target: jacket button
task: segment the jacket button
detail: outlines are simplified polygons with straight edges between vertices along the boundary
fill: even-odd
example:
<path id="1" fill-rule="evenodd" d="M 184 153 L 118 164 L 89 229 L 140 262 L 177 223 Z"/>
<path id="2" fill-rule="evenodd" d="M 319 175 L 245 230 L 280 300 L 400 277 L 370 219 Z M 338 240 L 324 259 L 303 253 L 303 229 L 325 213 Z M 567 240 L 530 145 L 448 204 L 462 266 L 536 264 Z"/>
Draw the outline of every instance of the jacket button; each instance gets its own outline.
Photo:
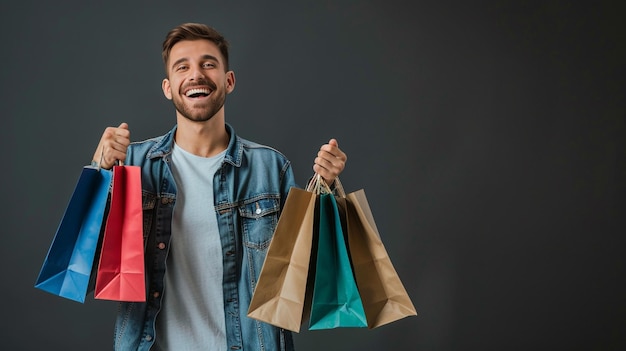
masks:
<path id="1" fill-rule="evenodd" d="M 166 244 L 162 242 L 158 244 L 157 247 L 162 250 L 165 249 L 166 245 Z"/>
<path id="2" fill-rule="evenodd" d="M 152 340 L 152 336 L 151 335 L 147 335 L 145 338 L 145 340 L 150 341 Z"/>
<path id="3" fill-rule="evenodd" d="M 160 295 L 161 294 L 157 291 L 156 290 L 153 294 L 154 299 L 155 298 L 158 298 Z"/>

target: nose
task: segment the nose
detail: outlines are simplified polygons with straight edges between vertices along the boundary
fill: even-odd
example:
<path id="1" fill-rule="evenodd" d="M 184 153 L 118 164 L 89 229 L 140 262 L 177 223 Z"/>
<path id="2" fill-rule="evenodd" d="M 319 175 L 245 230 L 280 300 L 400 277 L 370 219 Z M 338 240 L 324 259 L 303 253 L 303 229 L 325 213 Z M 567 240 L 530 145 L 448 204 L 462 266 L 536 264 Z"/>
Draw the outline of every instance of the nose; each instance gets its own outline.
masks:
<path id="1" fill-rule="evenodd" d="M 195 81 L 204 79 L 204 74 L 201 68 L 199 67 L 195 67 L 191 69 L 190 74 L 190 80 Z"/>

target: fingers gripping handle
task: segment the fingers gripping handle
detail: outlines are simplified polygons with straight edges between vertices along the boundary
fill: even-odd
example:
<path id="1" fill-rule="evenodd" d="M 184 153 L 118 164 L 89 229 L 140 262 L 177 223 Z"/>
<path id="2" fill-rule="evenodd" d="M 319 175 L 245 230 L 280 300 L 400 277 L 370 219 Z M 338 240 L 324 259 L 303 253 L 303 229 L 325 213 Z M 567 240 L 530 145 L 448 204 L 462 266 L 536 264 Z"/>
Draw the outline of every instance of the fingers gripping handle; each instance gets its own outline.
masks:
<path id="1" fill-rule="evenodd" d="M 101 169 L 101 166 L 104 160 L 104 147 L 102 147 L 101 156 L 100 154 L 100 159 L 98 162 L 94 161 L 92 161 L 91 166 L 93 167 L 97 167 L 98 171 L 102 170 Z M 120 160 L 117 160 L 114 163 L 114 165 L 124 166 L 124 162 Z"/>

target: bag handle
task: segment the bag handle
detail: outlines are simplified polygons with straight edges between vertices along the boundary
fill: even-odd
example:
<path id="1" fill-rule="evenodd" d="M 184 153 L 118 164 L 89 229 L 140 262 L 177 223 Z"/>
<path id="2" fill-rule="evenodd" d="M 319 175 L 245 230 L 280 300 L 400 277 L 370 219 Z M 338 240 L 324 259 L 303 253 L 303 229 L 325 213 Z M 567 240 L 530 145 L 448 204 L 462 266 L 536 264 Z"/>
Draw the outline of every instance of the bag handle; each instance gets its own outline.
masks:
<path id="1" fill-rule="evenodd" d="M 315 194 L 332 193 L 332 191 L 321 176 L 317 173 L 315 173 L 315 174 L 311 179 L 307 185 L 306 189 L 307 191 L 315 193 Z"/>
<path id="2" fill-rule="evenodd" d="M 337 178 L 336 176 L 334 184 L 335 185 L 335 189 L 337 193 L 340 197 L 345 198 L 346 196 L 346 194 L 342 184 L 338 176 Z"/>
<path id="3" fill-rule="evenodd" d="M 316 194 L 326 194 L 324 193 L 332 194 L 333 191 L 321 176 L 320 174 L 316 173 L 309 181 L 305 190 L 312 192 Z M 341 182 L 340 183 L 339 177 L 336 177 L 334 182 L 335 186 L 335 191 L 340 197 L 345 198 L 346 196 L 344 189 Z"/>

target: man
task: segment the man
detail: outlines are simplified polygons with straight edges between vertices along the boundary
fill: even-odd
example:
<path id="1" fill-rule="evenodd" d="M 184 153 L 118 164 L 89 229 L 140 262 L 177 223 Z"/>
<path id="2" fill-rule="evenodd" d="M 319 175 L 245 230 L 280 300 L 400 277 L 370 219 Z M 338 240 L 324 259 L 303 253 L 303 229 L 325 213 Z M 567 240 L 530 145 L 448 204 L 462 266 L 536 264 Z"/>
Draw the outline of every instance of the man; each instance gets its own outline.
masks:
<path id="1" fill-rule="evenodd" d="M 122 303 L 116 323 L 114 344 L 117 350 L 293 350 L 293 342 L 290 332 L 247 317 L 248 306 L 281 210 L 289 190 L 295 183 L 290 162 L 279 151 L 240 138 L 225 120 L 224 99 L 235 87 L 235 74 L 228 67 L 228 43 L 217 31 L 204 25 L 189 23 L 178 26 L 169 32 L 163 44 L 163 58 L 167 75 L 161 84 L 164 94 L 176 107 L 176 126 L 163 136 L 137 143 L 130 143 L 130 132 L 126 123 L 105 130 L 92 159 L 108 170 L 119 160 L 142 168 L 145 252 L 148 296 L 146 303 Z M 331 185 L 344 168 L 347 156 L 338 147 L 336 140 L 332 139 L 321 147 L 314 161 L 313 169 Z"/>

